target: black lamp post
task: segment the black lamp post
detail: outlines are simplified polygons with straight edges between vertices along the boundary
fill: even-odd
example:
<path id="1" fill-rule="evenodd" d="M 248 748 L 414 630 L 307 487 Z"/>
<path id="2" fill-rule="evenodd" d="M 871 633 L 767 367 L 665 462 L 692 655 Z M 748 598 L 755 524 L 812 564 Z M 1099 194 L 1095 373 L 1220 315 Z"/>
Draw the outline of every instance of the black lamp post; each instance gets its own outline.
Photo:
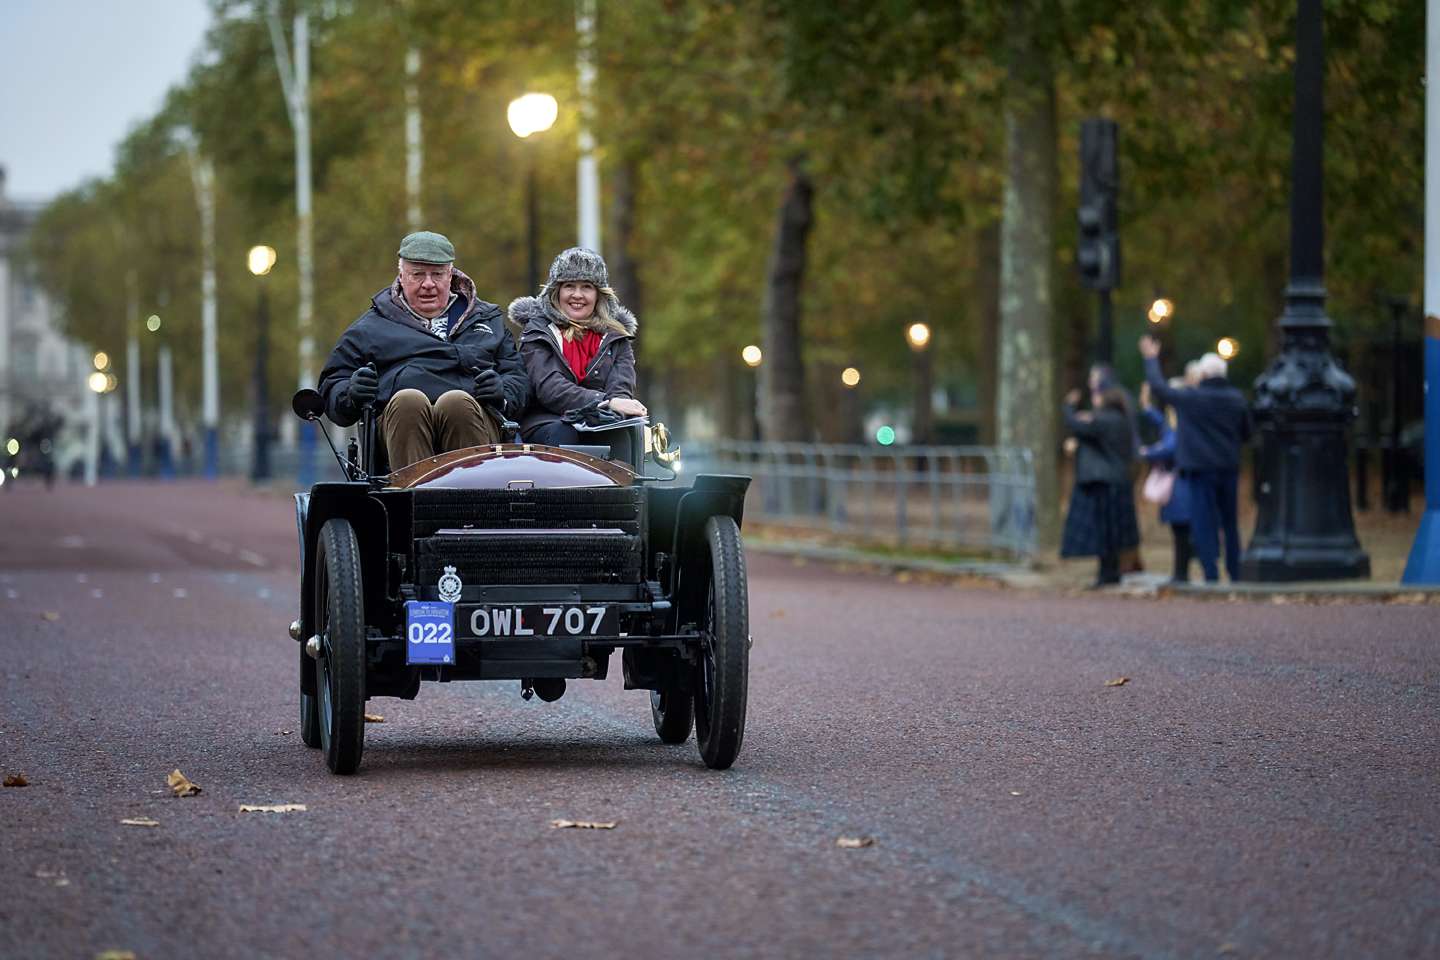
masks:
<path id="1" fill-rule="evenodd" d="M 250 248 L 247 265 L 257 279 L 256 354 L 254 373 L 254 389 L 255 393 L 253 451 L 251 478 L 255 483 L 267 481 L 271 478 L 270 455 L 270 432 L 267 397 L 268 393 L 268 336 L 269 314 L 266 287 L 263 279 L 270 271 L 276 261 L 276 253 L 273 248 L 263 245 Z"/>
<path id="2" fill-rule="evenodd" d="M 1355 383 L 1330 354 L 1323 275 L 1323 29 L 1321 0 L 1298 0 L 1292 159 L 1291 237 L 1291 273 L 1280 323 L 1282 350 L 1256 382 L 1254 408 L 1261 444 L 1259 460 L 1259 508 L 1254 536 L 1241 561 L 1244 580 L 1287 581 L 1369 577 L 1370 563 L 1355 534 L 1347 471 L 1348 426 L 1355 416 Z"/>
<path id="3" fill-rule="evenodd" d="M 513 133 L 522 140 L 549 129 L 554 123 L 558 114 L 558 105 L 554 98 L 547 94 L 528 93 L 512 101 L 507 110 L 507 119 Z M 539 290 L 538 215 L 538 200 L 536 178 L 537 160 L 532 149 L 527 159 L 527 174 L 526 189 L 528 252 L 527 278 L 530 296 Z"/>

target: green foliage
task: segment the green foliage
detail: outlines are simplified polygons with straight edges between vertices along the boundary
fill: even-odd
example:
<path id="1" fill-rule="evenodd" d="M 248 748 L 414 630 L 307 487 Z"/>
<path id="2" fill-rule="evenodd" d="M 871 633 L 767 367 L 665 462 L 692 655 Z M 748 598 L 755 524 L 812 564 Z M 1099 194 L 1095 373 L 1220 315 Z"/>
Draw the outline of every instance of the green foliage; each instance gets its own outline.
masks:
<path id="1" fill-rule="evenodd" d="M 908 404 L 910 367 L 903 326 L 919 318 L 933 325 L 938 382 L 967 393 L 982 368 L 979 235 L 999 217 L 1006 8 L 973 0 L 599 0 L 597 136 L 605 170 L 624 162 L 638 172 L 634 248 L 645 293 L 640 360 L 649 372 L 705 390 L 740 372 L 738 348 L 757 339 L 768 257 L 787 159 L 802 155 L 817 189 L 805 296 L 807 355 L 817 369 L 860 366 L 866 400 Z M 1082 117 L 1107 114 L 1120 124 L 1125 286 L 1116 295 L 1121 334 L 1138 328 L 1151 297 L 1162 293 L 1177 302 L 1176 347 L 1196 351 L 1229 334 L 1246 344 L 1240 370 L 1257 369 L 1286 277 L 1293 7 L 1278 0 L 1163 0 L 1149 5 L 1077 0 L 1038 0 L 1031 6 L 1056 74 L 1061 182 L 1055 256 L 1062 287 L 1054 301 L 1082 321 L 1094 302 L 1072 280 L 1077 138 Z M 539 186 L 543 258 L 575 240 L 575 8 L 569 0 L 499 0 L 479 6 L 424 0 L 311 5 L 317 339 L 322 352 L 392 276 L 395 244 L 405 230 L 403 61 L 408 44 L 421 49 L 425 225 L 449 233 L 483 295 L 502 303 L 526 291 L 525 176 L 533 162 Z M 256 289 L 243 264 L 247 247 L 265 241 L 281 253 L 271 284 L 276 404 L 293 383 L 296 284 L 293 137 L 261 3 L 213 0 L 217 19 L 199 63 L 156 115 L 122 144 L 112 176 L 56 198 L 40 219 L 30 252 L 74 336 L 113 351 L 124 342 L 130 277 L 141 316 L 160 311 L 176 352 L 180 396 L 199 395 L 199 220 L 179 128 L 188 128 L 217 169 L 223 389 L 227 411 L 246 402 Z M 1361 337 L 1382 320 L 1381 295 L 1418 293 L 1423 172 L 1423 7 L 1413 3 L 1335 0 L 1327 4 L 1327 243 L 1331 313 L 1347 336 Z M 527 142 L 516 141 L 504 122 L 507 101 L 531 88 L 552 91 L 562 105 L 556 128 Z M 817 390 L 839 392 L 827 375 Z"/>

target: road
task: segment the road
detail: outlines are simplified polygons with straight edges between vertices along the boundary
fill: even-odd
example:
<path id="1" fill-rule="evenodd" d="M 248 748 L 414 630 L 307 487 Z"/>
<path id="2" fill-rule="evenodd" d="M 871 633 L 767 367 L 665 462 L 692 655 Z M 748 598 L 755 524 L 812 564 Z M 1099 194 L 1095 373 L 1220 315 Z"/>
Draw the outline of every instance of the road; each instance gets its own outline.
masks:
<path id="1" fill-rule="evenodd" d="M 0 789 L 0 956 L 74 958 L 127 949 L 139 957 L 471 956 L 662 957 L 1437 957 L 1440 945 L 1440 607 L 1241 604 L 1032 593 L 889 577 L 758 555 L 750 557 L 753 662 L 746 742 L 734 770 L 706 771 L 691 744 L 665 747 L 653 737 L 645 694 L 578 680 L 559 703 L 522 702 L 515 683 L 428 684 L 415 702 L 374 699 L 361 774 L 338 779 L 298 739 L 295 644 L 286 635 L 297 587 L 293 516 L 287 496 L 198 483 L 0 491 L 0 772 L 26 775 L 30 785 Z M 165 776 L 177 767 L 204 790 L 198 797 L 171 797 Z M 303 813 L 239 813 L 240 804 L 305 804 Z M 555 830 L 554 818 L 617 823 L 613 830 Z M 842 849 L 838 837 L 873 837 L 873 846 Z"/>

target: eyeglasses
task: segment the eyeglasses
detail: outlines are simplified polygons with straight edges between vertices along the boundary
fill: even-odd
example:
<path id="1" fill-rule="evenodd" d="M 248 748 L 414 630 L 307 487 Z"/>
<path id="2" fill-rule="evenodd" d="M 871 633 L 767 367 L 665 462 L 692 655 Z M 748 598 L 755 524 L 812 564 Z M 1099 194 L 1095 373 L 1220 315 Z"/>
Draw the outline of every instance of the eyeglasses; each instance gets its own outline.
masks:
<path id="1" fill-rule="evenodd" d="M 416 281 L 422 281 L 428 279 L 436 284 L 441 283 L 452 276 L 452 267 L 446 267 L 427 270 L 413 269 L 407 269 L 403 271 L 406 278 Z"/>

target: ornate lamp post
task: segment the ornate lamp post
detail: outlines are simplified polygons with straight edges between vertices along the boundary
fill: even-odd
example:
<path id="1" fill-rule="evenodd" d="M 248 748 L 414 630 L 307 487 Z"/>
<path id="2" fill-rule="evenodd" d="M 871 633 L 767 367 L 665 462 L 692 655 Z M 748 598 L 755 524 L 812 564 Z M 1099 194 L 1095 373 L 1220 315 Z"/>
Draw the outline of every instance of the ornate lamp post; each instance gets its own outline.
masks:
<path id="1" fill-rule="evenodd" d="M 1253 539 L 1241 562 L 1245 580 L 1284 581 L 1369 577 L 1370 564 L 1355 535 L 1346 465 L 1348 425 L 1355 415 L 1355 383 L 1335 362 L 1328 345 L 1331 322 L 1326 314 L 1323 275 L 1323 29 L 1321 0 L 1298 0 L 1292 159 L 1291 237 L 1291 273 L 1280 323 L 1282 351 L 1255 383 L 1254 411 L 1261 438 L 1259 510 Z"/>
<path id="2" fill-rule="evenodd" d="M 554 97 L 547 94 L 529 93 L 510 102 L 507 111 L 507 119 L 513 133 L 522 140 L 549 129 L 554 123 L 558 115 L 558 105 Z M 539 289 L 538 218 L 536 176 L 536 159 L 532 149 L 528 153 L 527 186 L 528 278 L 529 294 L 534 295 Z"/>
<path id="3" fill-rule="evenodd" d="M 923 445 L 930 443 L 932 428 L 933 363 L 929 349 L 932 333 L 928 324 L 921 322 L 913 322 L 906 327 L 905 336 L 912 353 L 913 401 L 912 444 Z"/>
<path id="4" fill-rule="evenodd" d="M 267 398 L 268 390 L 268 329 L 269 317 L 265 282 L 257 282 L 257 341 L 254 374 L 255 405 L 254 414 L 254 443 L 251 479 L 255 482 L 269 481 L 271 475 L 269 452 L 270 435 Z M 268 246 L 258 245 L 249 249 L 247 265 L 251 273 L 258 278 L 268 275 L 277 260 L 276 250 Z"/>

